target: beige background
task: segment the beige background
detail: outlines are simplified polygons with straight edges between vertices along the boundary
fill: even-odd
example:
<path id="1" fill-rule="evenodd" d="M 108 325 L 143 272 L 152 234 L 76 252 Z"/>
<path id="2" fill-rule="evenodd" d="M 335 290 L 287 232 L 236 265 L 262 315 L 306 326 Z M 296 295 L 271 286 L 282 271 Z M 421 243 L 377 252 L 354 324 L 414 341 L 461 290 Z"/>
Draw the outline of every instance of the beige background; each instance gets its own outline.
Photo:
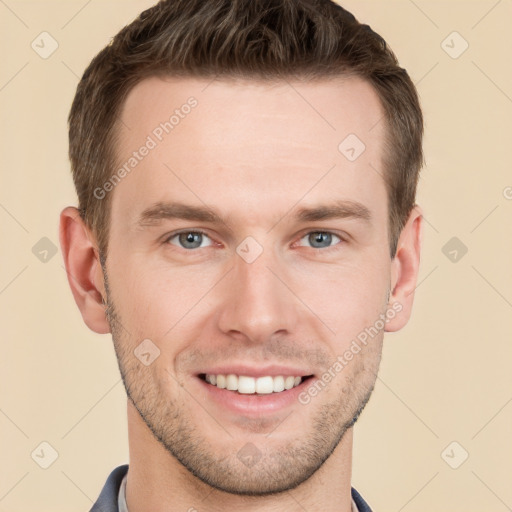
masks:
<path id="1" fill-rule="evenodd" d="M 350 0 L 341 3 L 384 36 L 418 85 L 426 118 L 426 165 L 421 178 L 418 200 L 425 212 L 424 248 L 413 317 L 404 331 L 386 336 L 380 376 L 373 396 L 355 429 L 353 484 L 377 512 L 504 511 L 512 508 L 512 372 L 512 199 L 512 70 L 512 1 Z M 0 302 L 2 337 L 0 368 L 0 431 L 1 435 L 0 512 L 51 511 L 88 511 L 112 468 L 128 461 L 124 392 L 110 338 L 92 333 L 83 323 L 68 286 L 58 243 L 58 214 L 64 206 L 77 203 L 67 160 L 66 119 L 78 80 L 88 62 L 117 31 L 153 0 L 27 1 L 1 0 L 0 136 L 1 160 L 0 219 L 3 246 L 0 273 Z M 42 31 L 48 31 L 60 46 L 48 59 L 42 59 L 30 46 Z M 45 470 L 36 463 L 44 440 L 59 453 L 55 462 Z M 42 263 L 31 249 L 45 236 L 59 249 Z M 454 263 L 442 251 L 453 236 L 469 250 Z M 461 463 L 465 450 L 470 456 L 457 470 L 448 466 Z M 465 39 L 470 47 L 457 58 L 451 58 L 463 48 Z"/>

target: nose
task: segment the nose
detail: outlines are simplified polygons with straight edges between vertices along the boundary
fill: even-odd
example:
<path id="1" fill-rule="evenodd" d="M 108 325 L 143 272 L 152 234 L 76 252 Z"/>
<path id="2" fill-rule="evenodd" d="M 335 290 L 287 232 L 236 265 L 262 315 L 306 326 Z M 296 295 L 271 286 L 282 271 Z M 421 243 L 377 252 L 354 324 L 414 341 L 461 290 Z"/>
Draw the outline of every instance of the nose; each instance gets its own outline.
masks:
<path id="1" fill-rule="evenodd" d="M 230 336 L 253 343 L 264 343 L 270 341 L 271 336 L 289 334 L 298 326 L 300 304 L 288 287 L 289 276 L 271 250 L 265 249 L 257 259 L 249 263 L 237 254 L 234 255 L 234 268 L 223 282 L 221 306 L 221 310 L 218 321 L 219 329 Z"/>

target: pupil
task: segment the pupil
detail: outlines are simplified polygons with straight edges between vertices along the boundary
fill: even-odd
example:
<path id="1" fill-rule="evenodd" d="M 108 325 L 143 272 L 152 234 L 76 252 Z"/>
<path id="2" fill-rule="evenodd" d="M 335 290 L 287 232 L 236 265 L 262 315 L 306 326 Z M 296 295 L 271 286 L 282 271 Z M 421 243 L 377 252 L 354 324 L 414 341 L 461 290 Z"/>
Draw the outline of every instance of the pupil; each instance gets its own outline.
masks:
<path id="1" fill-rule="evenodd" d="M 200 242 L 199 237 L 202 235 L 199 233 L 187 232 L 189 233 L 185 233 L 181 234 L 181 241 L 184 246 L 188 248 L 194 248 L 198 247 L 198 241 L 200 247 Z"/>
<path id="2" fill-rule="evenodd" d="M 323 242 L 329 244 L 331 240 L 331 235 L 327 233 L 317 232 L 314 236 L 315 243 L 317 243 L 321 244 L 323 240 Z"/>

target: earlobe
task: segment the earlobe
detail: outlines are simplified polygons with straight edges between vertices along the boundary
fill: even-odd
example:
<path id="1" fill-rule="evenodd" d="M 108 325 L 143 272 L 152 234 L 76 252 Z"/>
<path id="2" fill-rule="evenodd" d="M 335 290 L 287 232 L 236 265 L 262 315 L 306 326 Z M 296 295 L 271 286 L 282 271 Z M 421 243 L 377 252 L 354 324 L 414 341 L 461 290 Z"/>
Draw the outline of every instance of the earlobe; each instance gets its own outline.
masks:
<path id="1" fill-rule="evenodd" d="M 59 238 L 68 279 L 75 301 L 87 326 L 96 333 L 105 334 L 110 332 L 110 327 L 106 317 L 103 301 L 105 294 L 103 283 L 103 272 L 100 264 L 98 252 L 89 229 L 88 229 L 76 208 L 67 206 L 60 215 Z"/>
<path id="2" fill-rule="evenodd" d="M 391 276 L 391 294 L 389 300 L 388 307 L 400 312 L 386 323 L 385 332 L 391 332 L 398 331 L 407 324 L 411 314 L 414 296 L 414 291 L 417 285 L 417 281 L 419 269 L 422 238 L 423 221 L 421 208 L 416 204 L 411 212 L 407 221 L 400 235 L 396 254 L 392 262 Z"/>

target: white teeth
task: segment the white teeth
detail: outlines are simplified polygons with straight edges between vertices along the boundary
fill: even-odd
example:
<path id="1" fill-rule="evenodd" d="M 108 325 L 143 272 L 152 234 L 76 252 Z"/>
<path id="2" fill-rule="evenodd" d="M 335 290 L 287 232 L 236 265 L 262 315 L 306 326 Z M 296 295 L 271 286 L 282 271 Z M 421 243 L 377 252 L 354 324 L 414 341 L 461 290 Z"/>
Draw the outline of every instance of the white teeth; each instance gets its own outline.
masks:
<path id="1" fill-rule="evenodd" d="M 298 376 L 278 376 L 274 377 L 270 376 L 255 378 L 247 376 L 231 374 L 226 375 L 220 374 L 205 374 L 205 380 L 209 383 L 216 386 L 221 389 L 225 389 L 233 391 L 237 391 L 242 394 L 267 394 L 280 392 L 291 389 L 299 385 L 302 381 L 302 377 Z"/>
<path id="2" fill-rule="evenodd" d="M 226 388 L 226 377 L 223 375 L 217 375 L 217 380 L 216 384 L 218 388 L 222 389 Z"/>
<path id="3" fill-rule="evenodd" d="M 256 392 L 260 394 L 268 394 L 273 392 L 274 390 L 273 379 L 270 375 L 265 377 L 261 377 L 257 379 L 256 380 Z"/>
<path id="4" fill-rule="evenodd" d="M 226 376 L 226 389 L 236 391 L 238 388 L 238 378 L 235 374 L 230 374 Z"/>
<path id="5" fill-rule="evenodd" d="M 238 392 L 240 393 L 247 394 L 251 394 L 255 393 L 256 387 L 256 382 L 254 378 L 246 376 L 239 376 L 238 381 Z"/>
<path id="6" fill-rule="evenodd" d="M 285 387 L 285 383 L 284 378 L 283 376 L 278 376 L 273 378 L 273 391 L 275 392 L 279 392 L 284 391 Z"/>
<path id="7" fill-rule="evenodd" d="M 295 378 L 292 376 L 288 376 L 285 380 L 285 389 L 288 390 L 294 387 Z"/>

